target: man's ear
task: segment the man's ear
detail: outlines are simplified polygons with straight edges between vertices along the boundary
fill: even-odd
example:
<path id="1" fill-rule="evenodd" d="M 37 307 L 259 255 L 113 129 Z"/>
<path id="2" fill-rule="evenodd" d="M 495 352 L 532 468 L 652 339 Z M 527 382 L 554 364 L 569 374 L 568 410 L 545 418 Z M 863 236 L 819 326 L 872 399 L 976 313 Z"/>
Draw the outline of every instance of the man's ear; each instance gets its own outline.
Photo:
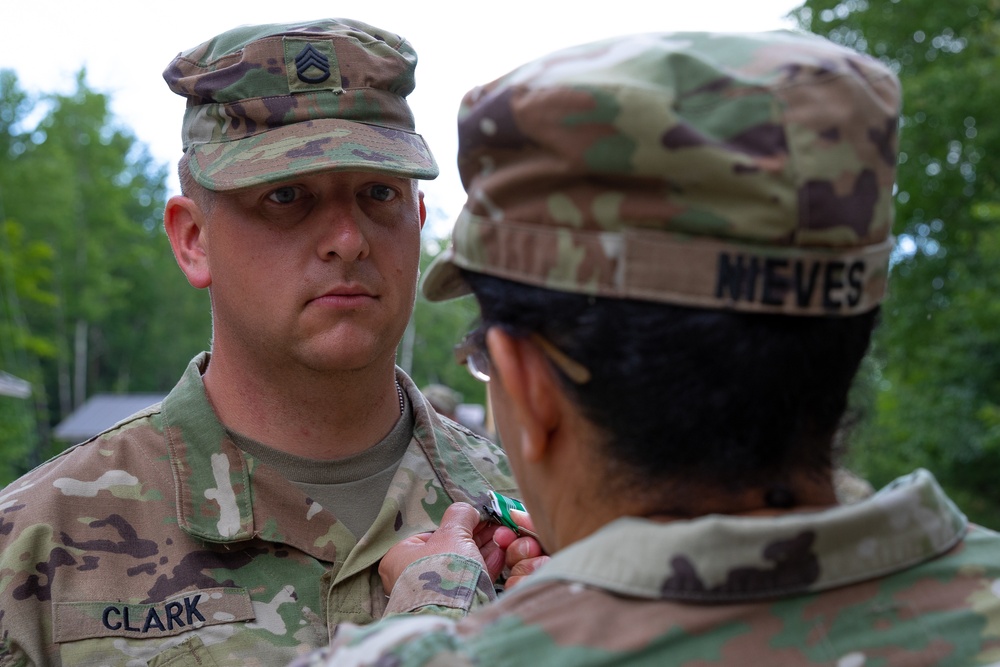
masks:
<path id="1" fill-rule="evenodd" d="M 520 447 L 524 460 L 538 462 L 547 455 L 552 433 L 558 428 L 564 418 L 563 411 L 565 404 L 558 381 L 543 353 L 527 339 L 511 336 L 498 327 L 491 327 L 487 333 L 486 341 L 491 361 L 495 372 L 490 381 L 500 383 L 512 407 L 521 430 L 520 442 L 508 443 Z"/>
<path id="2" fill-rule="evenodd" d="M 182 196 L 174 196 L 168 200 L 164 213 L 164 224 L 176 261 L 192 286 L 200 289 L 208 287 L 211 283 L 211 276 L 208 258 L 207 241 L 205 234 L 205 217 L 199 206 L 190 198 Z"/>
<path id="3" fill-rule="evenodd" d="M 426 210 L 424 200 L 424 193 L 418 190 L 419 213 L 420 227 L 421 231 L 423 229 L 426 219 Z"/>

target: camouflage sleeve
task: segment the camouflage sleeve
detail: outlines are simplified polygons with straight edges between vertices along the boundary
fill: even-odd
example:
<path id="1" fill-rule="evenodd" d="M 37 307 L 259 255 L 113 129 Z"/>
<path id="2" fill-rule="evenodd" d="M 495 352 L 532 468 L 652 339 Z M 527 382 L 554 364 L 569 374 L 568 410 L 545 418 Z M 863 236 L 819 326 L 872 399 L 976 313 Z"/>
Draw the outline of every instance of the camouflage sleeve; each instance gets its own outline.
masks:
<path id="1" fill-rule="evenodd" d="M 433 614 L 458 619 L 466 615 L 470 610 L 496 599 L 496 593 L 489 576 L 480 562 L 457 554 L 439 554 L 418 559 L 405 569 L 395 584 L 384 615 L 401 614 Z"/>
<path id="2" fill-rule="evenodd" d="M 24 655 L 15 655 L 4 639 L 0 639 L 0 667 L 28 667 L 30 663 Z M 2 619 L 2 612 L 0 612 L 0 619 Z"/>

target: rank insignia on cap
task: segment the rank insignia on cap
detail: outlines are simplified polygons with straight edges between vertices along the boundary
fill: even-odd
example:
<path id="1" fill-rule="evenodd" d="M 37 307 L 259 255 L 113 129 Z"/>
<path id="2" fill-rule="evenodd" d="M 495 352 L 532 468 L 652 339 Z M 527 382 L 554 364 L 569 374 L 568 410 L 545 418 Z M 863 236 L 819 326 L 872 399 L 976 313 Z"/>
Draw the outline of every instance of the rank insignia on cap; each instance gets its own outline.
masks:
<path id="1" fill-rule="evenodd" d="M 314 48 L 312 44 L 308 44 L 295 56 L 296 69 L 298 77 L 302 82 L 317 84 L 326 81 L 330 75 L 329 59 L 324 55 Z M 319 70 L 319 74 L 307 75 L 310 69 Z"/>

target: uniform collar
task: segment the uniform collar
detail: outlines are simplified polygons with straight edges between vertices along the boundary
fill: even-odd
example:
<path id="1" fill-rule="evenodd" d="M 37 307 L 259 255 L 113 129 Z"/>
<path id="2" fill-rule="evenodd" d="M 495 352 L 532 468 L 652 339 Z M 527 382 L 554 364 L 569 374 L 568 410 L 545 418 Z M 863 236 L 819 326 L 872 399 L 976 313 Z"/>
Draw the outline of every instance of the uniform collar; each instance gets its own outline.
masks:
<path id="1" fill-rule="evenodd" d="M 899 571 L 944 553 L 957 544 L 966 532 L 967 521 L 926 470 L 920 470 L 897 480 L 867 500 L 814 513 L 799 513 L 765 518 L 712 515 L 692 520 L 662 524 L 635 518 L 621 518 L 560 552 L 530 579 L 533 584 L 554 579 L 593 585 L 619 594 L 648 598 L 704 603 L 749 601 L 830 589 Z"/>
<path id="2" fill-rule="evenodd" d="M 211 356 L 204 351 L 190 362 L 180 380 L 163 402 L 164 433 L 167 439 L 176 492 L 178 524 L 185 532 L 208 542 L 234 542 L 250 539 L 254 534 L 253 497 L 251 493 L 251 471 L 243 454 L 232 442 L 216 415 L 206 395 L 202 377 Z"/>
<path id="3" fill-rule="evenodd" d="M 177 385 L 163 402 L 162 413 L 175 485 L 178 524 L 185 532 L 205 542 L 230 544 L 257 539 L 288 544 L 324 561 L 343 561 L 342 578 L 367 567 L 400 539 L 436 529 L 435 517 L 439 517 L 450 503 L 457 500 L 475 503 L 478 498 L 465 490 L 469 479 L 480 479 L 460 441 L 445 427 L 409 377 L 397 368 L 397 379 L 408 396 L 413 409 L 414 435 L 393 479 L 385 502 L 370 531 L 358 541 L 328 510 L 321 509 L 291 483 L 244 452 L 233 443 L 210 405 L 202 379 L 211 355 L 203 352 L 191 361 Z M 483 498 L 491 486 L 483 480 Z"/>

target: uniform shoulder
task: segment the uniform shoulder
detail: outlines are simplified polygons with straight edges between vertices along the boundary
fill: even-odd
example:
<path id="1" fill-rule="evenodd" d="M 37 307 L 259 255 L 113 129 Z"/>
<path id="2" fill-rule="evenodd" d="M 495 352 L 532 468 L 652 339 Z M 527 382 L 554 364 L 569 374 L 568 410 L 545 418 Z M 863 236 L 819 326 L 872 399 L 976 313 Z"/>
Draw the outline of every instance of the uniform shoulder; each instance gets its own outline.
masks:
<path id="1" fill-rule="evenodd" d="M 96 490 L 134 483 L 137 475 L 147 474 L 151 469 L 169 466 L 158 403 L 134 414 L 87 440 L 69 447 L 7 485 L 0 493 L 0 512 L 13 508 L 55 506 L 53 500 L 76 492 L 87 493 L 83 487 L 92 486 Z"/>
<path id="2" fill-rule="evenodd" d="M 495 490 L 505 495 L 518 495 L 517 487 L 506 456 L 501 447 L 487 438 L 474 432 L 465 426 L 441 415 L 436 415 L 440 428 L 462 451 L 478 472 L 489 481 Z"/>

